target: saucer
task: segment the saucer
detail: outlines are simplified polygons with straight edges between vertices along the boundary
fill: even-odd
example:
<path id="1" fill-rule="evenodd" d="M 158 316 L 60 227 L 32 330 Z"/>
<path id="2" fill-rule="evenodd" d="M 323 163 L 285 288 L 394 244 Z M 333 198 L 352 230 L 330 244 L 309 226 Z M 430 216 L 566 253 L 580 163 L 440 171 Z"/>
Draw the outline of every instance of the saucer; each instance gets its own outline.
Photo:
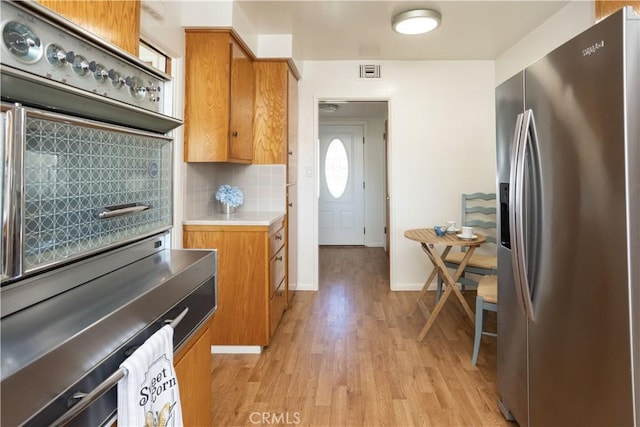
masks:
<path id="1" fill-rule="evenodd" d="M 473 234 L 469 237 L 463 236 L 462 233 L 457 233 L 456 236 L 461 239 L 464 240 L 473 240 L 477 238 L 478 237 L 477 235 Z"/>

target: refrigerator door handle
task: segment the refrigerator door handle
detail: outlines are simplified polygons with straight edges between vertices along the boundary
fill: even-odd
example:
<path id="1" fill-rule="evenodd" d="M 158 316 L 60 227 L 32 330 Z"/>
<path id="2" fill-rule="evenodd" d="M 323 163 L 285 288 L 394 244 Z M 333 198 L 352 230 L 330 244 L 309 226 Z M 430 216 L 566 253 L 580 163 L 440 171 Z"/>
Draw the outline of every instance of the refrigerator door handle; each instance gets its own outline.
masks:
<path id="1" fill-rule="evenodd" d="M 519 247 L 517 243 L 519 236 L 517 232 L 517 208 L 516 203 L 518 195 L 517 190 L 519 186 L 517 181 L 519 176 L 518 170 L 521 164 L 520 159 L 523 145 L 521 140 L 522 128 L 524 114 L 522 113 L 517 115 L 512 145 L 512 150 L 510 174 L 509 201 L 509 228 L 511 239 L 511 257 L 515 288 L 518 305 L 523 315 L 527 315 L 522 292 L 522 287 L 520 281 L 521 276 L 519 258 L 518 253 Z"/>
<path id="2" fill-rule="evenodd" d="M 526 252 L 525 237 L 525 225 L 524 223 L 526 216 L 524 205 L 525 193 L 525 176 L 526 162 L 528 151 L 532 157 L 536 151 L 534 145 L 537 144 L 537 136 L 533 111 L 531 109 L 524 111 L 522 124 L 519 139 L 519 146 L 516 170 L 515 184 L 515 197 L 514 222 L 515 240 L 514 245 L 515 249 L 511 254 L 515 254 L 516 260 L 514 263 L 517 267 L 519 275 L 515 283 L 520 286 L 520 293 L 525 314 L 531 322 L 535 320 L 531 291 L 528 277 L 527 264 L 528 257 Z"/>

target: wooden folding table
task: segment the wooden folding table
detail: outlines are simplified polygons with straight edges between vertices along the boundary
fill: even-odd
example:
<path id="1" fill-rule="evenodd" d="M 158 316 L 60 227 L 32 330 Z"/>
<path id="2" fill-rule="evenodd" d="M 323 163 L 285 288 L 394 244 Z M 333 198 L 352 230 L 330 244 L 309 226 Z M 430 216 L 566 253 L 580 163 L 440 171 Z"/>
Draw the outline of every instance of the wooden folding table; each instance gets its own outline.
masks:
<path id="1" fill-rule="evenodd" d="M 406 238 L 419 242 L 432 263 L 434 268 L 424 285 L 418 298 L 418 303 L 423 298 L 429 286 L 439 272 L 443 279 L 443 284 L 445 291 L 437 303 L 423 328 L 418 336 L 417 340 L 422 341 L 435 321 L 443 306 L 452 292 L 457 296 L 463 308 L 473 323 L 475 316 L 461 292 L 455 284 L 463 272 L 468 262 L 476 248 L 486 241 L 486 237 L 479 233 L 475 233 L 476 238 L 469 240 L 459 238 L 455 233 L 448 233 L 443 236 L 437 236 L 436 232 L 431 228 L 407 230 L 404 234 Z M 453 276 L 450 273 L 443 260 L 448 254 L 453 246 L 465 246 L 467 249 L 463 258 Z M 444 246 L 442 253 L 438 252 L 436 245 Z"/>

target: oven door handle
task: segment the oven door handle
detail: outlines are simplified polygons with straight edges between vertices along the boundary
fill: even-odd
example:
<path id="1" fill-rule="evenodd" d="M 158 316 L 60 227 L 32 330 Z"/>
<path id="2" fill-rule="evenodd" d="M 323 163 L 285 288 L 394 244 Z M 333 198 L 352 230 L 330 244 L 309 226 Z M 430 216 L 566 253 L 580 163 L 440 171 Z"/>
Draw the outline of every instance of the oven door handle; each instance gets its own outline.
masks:
<path id="1" fill-rule="evenodd" d="M 99 219 L 106 219 L 125 215 L 139 212 L 150 209 L 152 207 L 149 205 L 143 205 L 135 203 L 135 204 L 120 205 L 103 207 L 96 210 L 95 217 Z"/>
<path id="2" fill-rule="evenodd" d="M 75 405 L 49 426 L 61 426 L 67 423 L 78 415 L 92 403 L 118 383 L 121 379 L 125 377 L 126 373 L 125 368 L 119 368 L 89 393 L 75 392 L 72 396 L 72 400 L 79 399 Z M 190 308 L 186 307 L 177 317 L 172 320 L 165 320 L 164 323 L 170 325 L 174 330 L 186 315 Z"/>

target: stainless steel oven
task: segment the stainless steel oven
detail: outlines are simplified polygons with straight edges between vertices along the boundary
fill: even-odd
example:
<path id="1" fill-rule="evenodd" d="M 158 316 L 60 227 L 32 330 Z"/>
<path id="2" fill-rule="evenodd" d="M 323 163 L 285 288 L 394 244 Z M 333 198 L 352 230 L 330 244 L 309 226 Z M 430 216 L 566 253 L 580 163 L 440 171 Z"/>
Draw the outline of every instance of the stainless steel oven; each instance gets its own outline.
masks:
<path id="1" fill-rule="evenodd" d="M 173 130 L 182 123 L 171 115 L 171 78 L 108 43 L 86 34 L 83 30 L 32 1 L 1 1 L 1 23 L 2 167 L 1 219 L 0 358 L 2 425 L 50 425 L 62 420 L 71 425 L 107 425 L 116 412 L 116 388 L 111 376 L 126 357 L 166 322 L 184 314 L 174 333 L 174 348 L 179 348 L 216 309 L 216 251 L 170 250 L 170 235 L 173 223 Z"/>

